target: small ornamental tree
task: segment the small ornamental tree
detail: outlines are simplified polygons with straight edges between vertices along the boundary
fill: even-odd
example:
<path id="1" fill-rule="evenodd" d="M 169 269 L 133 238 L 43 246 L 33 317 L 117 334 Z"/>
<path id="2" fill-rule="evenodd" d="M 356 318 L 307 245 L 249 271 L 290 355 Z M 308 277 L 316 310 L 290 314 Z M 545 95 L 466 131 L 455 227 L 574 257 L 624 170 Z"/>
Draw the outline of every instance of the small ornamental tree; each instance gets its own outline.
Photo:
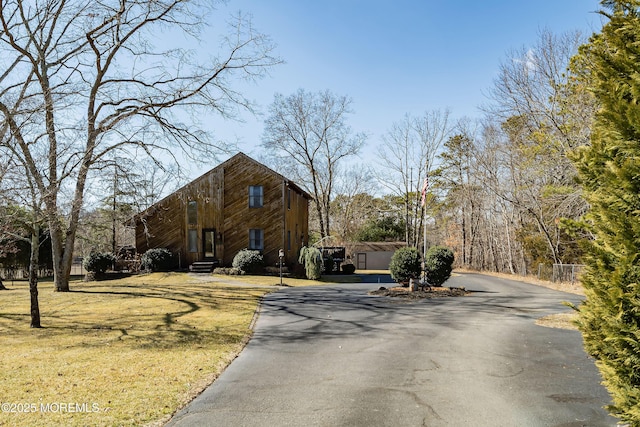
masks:
<path id="1" fill-rule="evenodd" d="M 407 247 L 396 250 L 391 259 L 389 267 L 392 279 L 397 282 L 406 282 L 410 279 L 414 279 L 420 276 L 421 270 L 421 264 L 420 255 L 417 249 L 412 247 Z"/>
<path id="2" fill-rule="evenodd" d="M 438 287 L 441 286 L 450 277 L 454 260 L 454 255 L 450 248 L 442 246 L 431 246 L 427 252 L 425 258 L 425 270 L 427 281 L 430 285 Z"/>
<path id="3" fill-rule="evenodd" d="M 156 271 L 167 271 L 171 269 L 173 261 L 173 255 L 168 249 L 164 248 L 155 248 L 147 250 L 142 256 L 141 259 L 141 267 L 143 270 Z"/>
<path id="4" fill-rule="evenodd" d="M 314 247 L 307 247 L 305 246 L 301 248 L 299 257 L 298 261 L 305 267 L 306 277 L 310 280 L 316 280 L 320 278 L 323 264 L 322 254 L 320 250 Z"/>
<path id="5" fill-rule="evenodd" d="M 236 254 L 232 262 L 232 267 L 237 268 L 246 273 L 251 274 L 261 273 L 264 267 L 264 262 L 263 255 L 259 251 L 255 250 L 243 249 Z"/>

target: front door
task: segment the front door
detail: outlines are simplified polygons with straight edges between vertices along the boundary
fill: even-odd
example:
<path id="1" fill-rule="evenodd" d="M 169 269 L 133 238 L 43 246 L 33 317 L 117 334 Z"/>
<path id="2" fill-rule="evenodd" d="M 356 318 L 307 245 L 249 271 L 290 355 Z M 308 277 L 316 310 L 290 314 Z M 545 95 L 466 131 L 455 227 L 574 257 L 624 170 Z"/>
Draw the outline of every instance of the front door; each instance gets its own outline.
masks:
<path id="1" fill-rule="evenodd" d="M 203 229 L 203 240 L 202 238 L 203 245 L 203 255 L 205 259 L 210 258 L 216 258 L 215 247 L 216 240 L 215 233 L 215 229 Z"/>

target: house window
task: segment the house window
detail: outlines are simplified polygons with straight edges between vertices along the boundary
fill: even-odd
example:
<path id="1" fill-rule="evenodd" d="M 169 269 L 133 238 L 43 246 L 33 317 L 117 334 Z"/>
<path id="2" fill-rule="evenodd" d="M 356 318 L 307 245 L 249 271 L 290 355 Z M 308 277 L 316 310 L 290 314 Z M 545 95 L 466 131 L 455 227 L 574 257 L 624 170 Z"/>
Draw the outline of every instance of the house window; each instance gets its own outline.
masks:
<path id="1" fill-rule="evenodd" d="M 259 208 L 263 207 L 263 186 L 249 186 L 249 208 Z"/>
<path id="2" fill-rule="evenodd" d="M 287 195 L 287 209 L 291 210 L 291 190 L 292 189 L 288 188 Z"/>
<path id="3" fill-rule="evenodd" d="M 196 229 L 189 229 L 188 232 L 188 251 L 191 253 L 197 253 L 198 251 L 198 233 Z"/>
<path id="4" fill-rule="evenodd" d="M 264 250 L 264 229 L 249 229 L 249 249 L 254 250 Z"/>
<path id="5" fill-rule="evenodd" d="M 197 224 L 197 201 L 193 200 L 195 201 L 189 201 L 187 207 L 187 220 L 188 224 Z"/>
<path id="6" fill-rule="evenodd" d="M 292 249 L 291 236 L 291 232 L 289 229 L 287 232 L 287 249 L 290 251 Z"/>

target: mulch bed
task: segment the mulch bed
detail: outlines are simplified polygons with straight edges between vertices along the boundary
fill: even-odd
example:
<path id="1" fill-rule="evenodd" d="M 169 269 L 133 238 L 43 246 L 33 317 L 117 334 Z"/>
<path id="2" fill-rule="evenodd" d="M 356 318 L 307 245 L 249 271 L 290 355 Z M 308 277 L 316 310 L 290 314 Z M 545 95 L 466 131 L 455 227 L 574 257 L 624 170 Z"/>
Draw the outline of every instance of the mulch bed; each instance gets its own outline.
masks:
<path id="1" fill-rule="evenodd" d="M 471 293 L 463 288 L 433 287 L 428 287 L 420 288 L 416 291 L 411 291 L 409 287 L 396 287 L 390 288 L 380 287 L 379 289 L 369 292 L 370 295 L 387 296 L 408 299 L 427 299 L 432 298 L 455 297 L 464 296 Z"/>

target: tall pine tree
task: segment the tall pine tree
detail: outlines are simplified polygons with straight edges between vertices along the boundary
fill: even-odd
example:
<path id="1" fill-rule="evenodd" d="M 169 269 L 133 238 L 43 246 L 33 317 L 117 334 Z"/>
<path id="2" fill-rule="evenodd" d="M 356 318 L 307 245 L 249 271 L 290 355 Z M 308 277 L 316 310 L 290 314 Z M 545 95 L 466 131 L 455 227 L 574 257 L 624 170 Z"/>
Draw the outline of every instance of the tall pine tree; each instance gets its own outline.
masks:
<path id="1" fill-rule="evenodd" d="M 587 352 L 594 356 L 613 401 L 609 411 L 632 426 L 640 426 L 640 1 L 628 1 L 602 0 L 603 14 L 608 20 L 601 33 L 593 35 L 589 43 L 582 47 L 574 64 L 579 64 L 600 106 L 592 129 L 591 144 L 576 153 L 575 159 L 586 199 L 591 207 L 584 220 L 595 238 L 590 243 L 586 274 L 582 277 L 587 299 L 580 307 L 580 325 Z"/>

